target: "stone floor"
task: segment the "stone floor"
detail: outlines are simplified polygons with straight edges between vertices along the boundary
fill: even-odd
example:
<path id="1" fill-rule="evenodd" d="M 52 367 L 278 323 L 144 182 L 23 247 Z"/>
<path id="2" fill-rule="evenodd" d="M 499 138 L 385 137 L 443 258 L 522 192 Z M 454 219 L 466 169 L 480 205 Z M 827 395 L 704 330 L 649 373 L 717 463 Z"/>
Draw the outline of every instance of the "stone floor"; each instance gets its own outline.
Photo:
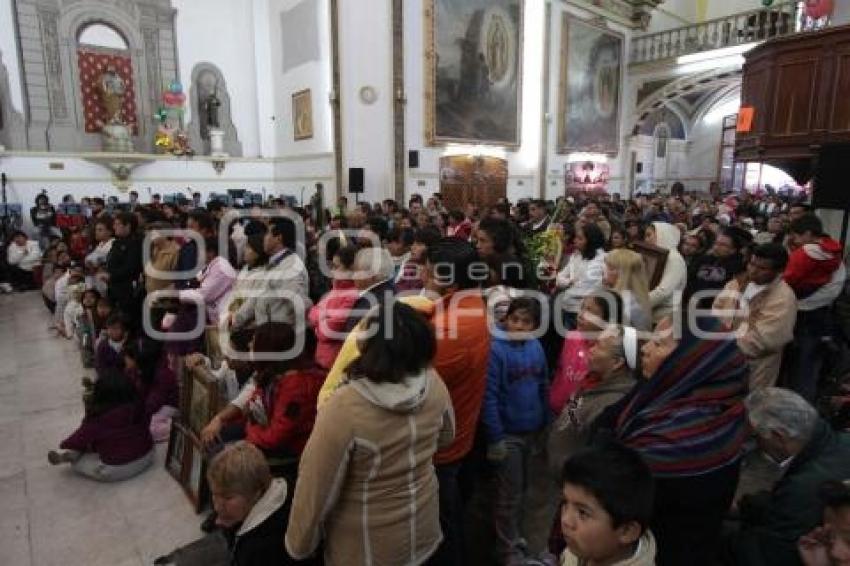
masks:
<path id="1" fill-rule="evenodd" d="M 85 375 L 75 346 L 69 341 L 55 337 L 47 329 L 49 318 L 37 292 L 0 296 L 0 439 L 0 546 L 0 565 L 19 566 L 85 565 L 124 566 L 150 565 L 153 559 L 195 539 L 200 535 L 198 518 L 178 485 L 163 469 L 165 445 L 157 446 L 157 465 L 140 476 L 120 484 L 99 484 L 75 475 L 70 469 L 49 466 L 45 454 L 77 427 L 82 414 L 80 378 Z"/>

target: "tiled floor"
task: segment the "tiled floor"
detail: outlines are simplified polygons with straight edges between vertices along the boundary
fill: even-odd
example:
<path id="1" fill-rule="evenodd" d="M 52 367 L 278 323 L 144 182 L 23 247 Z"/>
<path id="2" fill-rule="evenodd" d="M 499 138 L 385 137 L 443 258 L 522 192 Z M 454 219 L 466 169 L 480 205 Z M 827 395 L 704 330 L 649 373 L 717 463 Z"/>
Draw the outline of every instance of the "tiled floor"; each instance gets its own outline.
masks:
<path id="1" fill-rule="evenodd" d="M 99 484 L 75 475 L 67 468 L 49 466 L 45 455 L 77 426 L 82 415 L 80 379 L 85 373 L 75 346 L 69 341 L 54 337 L 47 330 L 49 318 L 38 293 L 0 295 L 0 463 L 0 565 L 19 566 L 87 565 L 122 566 L 150 565 L 155 558 L 200 537 L 199 522 L 183 492 L 162 467 L 165 445 L 158 445 L 156 465 L 137 478 L 118 484 Z"/>

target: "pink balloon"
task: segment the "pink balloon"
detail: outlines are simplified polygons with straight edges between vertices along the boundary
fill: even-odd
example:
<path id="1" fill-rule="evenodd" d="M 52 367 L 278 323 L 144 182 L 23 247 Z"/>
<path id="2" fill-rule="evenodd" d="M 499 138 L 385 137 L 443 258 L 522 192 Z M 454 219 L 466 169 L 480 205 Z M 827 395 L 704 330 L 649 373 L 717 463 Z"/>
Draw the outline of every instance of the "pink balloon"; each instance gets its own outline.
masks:
<path id="1" fill-rule="evenodd" d="M 833 0 L 806 0 L 805 5 L 805 12 L 807 16 L 813 19 L 818 19 L 832 14 L 833 8 Z"/>

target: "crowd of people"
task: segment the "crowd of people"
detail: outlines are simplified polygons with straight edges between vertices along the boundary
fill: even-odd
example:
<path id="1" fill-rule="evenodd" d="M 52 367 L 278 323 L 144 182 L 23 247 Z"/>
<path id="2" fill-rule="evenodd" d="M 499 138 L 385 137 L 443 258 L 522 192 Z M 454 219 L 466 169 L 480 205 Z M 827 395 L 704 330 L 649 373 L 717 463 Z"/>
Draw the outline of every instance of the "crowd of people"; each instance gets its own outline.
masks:
<path id="1" fill-rule="evenodd" d="M 511 565 L 833 565 L 850 563 L 850 382 L 844 383 L 848 343 L 843 245 L 829 236 L 807 204 L 774 195 L 709 197 L 686 193 L 679 184 L 670 196 L 580 196 L 447 210 L 441 197 L 353 204 L 343 196 L 332 206 L 288 207 L 281 199 L 242 208 L 214 200 L 140 203 L 137 194 L 121 206 L 84 198 L 78 217 L 64 220 L 41 194 L 31 214 L 32 228 L 9 234 L 2 274 L 4 291 L 41 290 L 57 339 L 75 340 L 94 377 L 84 380 L 85 418 L 47 458 L 97 481 L 122 481 L 146 471 L 155 460 L 154 443 L 166 441 L 179 408 L 179 367 L 204 367 L 227 402 L 199 434 L 208 456 L 213 510 L 203 526 L 225 534 L 232 564 L 429 564 L 449 566 L 473 565 L 470 530 L 488 532 L 487 563 Z M 757 451 L 773 461 L 782 475 L 768 490 L 737 498 L 742 466 Z M 530 485 L 553 503 L 547 548 L 532 548 L 524 519 Z M 486 525 L 469 524 L 473 492 L 486 491 Z M 220 342 L 223 360 L 208 351 L 209 336 Z M 545 472 L 533 474 L 529 461 L 543 457 Z"/>

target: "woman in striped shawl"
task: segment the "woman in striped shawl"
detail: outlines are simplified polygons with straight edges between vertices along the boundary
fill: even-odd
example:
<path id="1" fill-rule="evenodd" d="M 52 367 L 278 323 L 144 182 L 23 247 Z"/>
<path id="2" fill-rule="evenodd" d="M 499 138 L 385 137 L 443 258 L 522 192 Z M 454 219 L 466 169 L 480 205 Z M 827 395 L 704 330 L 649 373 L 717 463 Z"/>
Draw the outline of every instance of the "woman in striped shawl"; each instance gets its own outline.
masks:
<path id="1" fill-rule="evenodd" d="M 659 543 L 658 566 L 688 564 L 692 566 L 714 564 L 713 555 L 719 539 L 722 520 L 731 505 L 738 481 L 741 448 L 747 434 L 743 401 L 746 394 L 747 365 L 732 336 L 699 338 L 689 329 L 683 329 L 681 337 L 674 336 L 671 320 L 665 318 L 658 325 L 652 338 L 641 350 L 642 371 L 645 378 L 617 406 L 613 407 L 602 417 L 621 441 L 641 453 L 656 478 L 656 497 L 651 527 Z M 701 332 L 721 333 L 717 319 L 702 318 L 699 322 Z"/>

